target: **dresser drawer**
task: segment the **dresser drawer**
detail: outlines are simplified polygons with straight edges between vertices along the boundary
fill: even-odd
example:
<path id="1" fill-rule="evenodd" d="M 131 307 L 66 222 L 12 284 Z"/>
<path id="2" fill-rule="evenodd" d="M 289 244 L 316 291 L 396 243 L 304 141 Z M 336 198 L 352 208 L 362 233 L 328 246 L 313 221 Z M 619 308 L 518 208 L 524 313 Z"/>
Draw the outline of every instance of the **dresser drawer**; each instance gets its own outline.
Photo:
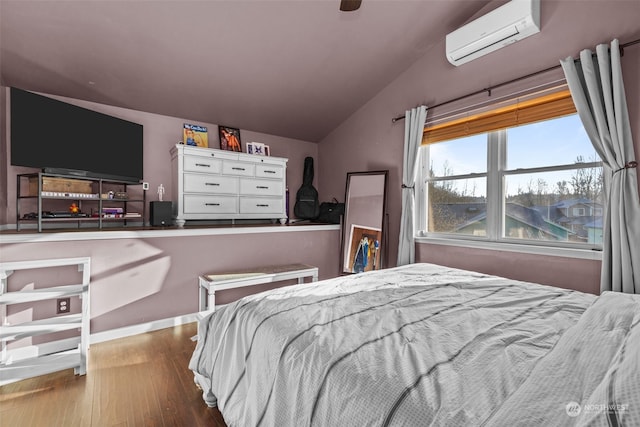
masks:
<path id="1" fill-rule="evenodd" d="M 223 194 L 238 194 L 238 178 L 213 175 L 198 174 L 184 173 L 184 192 L 210 193 Z"/>
<path id="2" fill-rule="evenodd" d="M 224 161 L 222 168 L 222 173 L 226 175 L 245 176 L 254 176 L 255 169 L 255 165 L 248 163 L 237 162 L 229 161 Z"/>
<path id="3" fill-rule="evenodd" d="M 279 166 L 258 164 L 257 166 L 256 164 L 255 175 L 257 177 L 272 178 L 276 179 L 280 179 L 284 177 L 284 168 Z"/>
<path id="4" fill-rule="evenodd" d="M 222 168 L 222 160 L 211 157 L 199 156 L 193 156 L 185 155 L 183 161 L 183 167 L 185 172 L 199 172 L 216 173 L 220 173 Z"/>
<path id="5" fill-rule="evenodd" d="M 283 202 L 282 198 L 272 198 L 250 197 L 240 197 L 240 214 L 282 214 L 284 210 Z"/>
<path id="6" fill-rule="evenodd" d="M 277 181 L 242 178 L 240 180 L 240 195 L 255 195 L 276 196 L 280 196 L 283 194 L 284 190 L 282 181 Z"/>
<path id="7" fill-rule="evenodd" d="M 184 195 L 184 214 L 232 214 L 237 212 L 237 197 L 233 196 L 213 196 L 191 195 Z"/>

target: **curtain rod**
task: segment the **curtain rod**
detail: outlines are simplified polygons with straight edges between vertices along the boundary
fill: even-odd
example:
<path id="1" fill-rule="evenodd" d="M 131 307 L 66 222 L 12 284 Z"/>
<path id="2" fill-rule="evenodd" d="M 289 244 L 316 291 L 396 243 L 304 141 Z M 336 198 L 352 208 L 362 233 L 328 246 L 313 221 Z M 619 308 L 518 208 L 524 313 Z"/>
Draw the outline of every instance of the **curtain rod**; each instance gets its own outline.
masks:
<path id="1" fill-rule="evenodd" d="M 431 109 L 445 105 L 486 92 L 490 97 L 492 90 L 512 83 L 539 75 L 561 67 L 561 63 L 560 64 L 541 70 L 504 82 L 473 92 L 467 94 L 462 96 L 439 103 L 429 107 Z M 621 55 L 623 55 L 624 48 L 640 43 L 640 39 L 637 39 L 621 45 L 620 46 Z M 405 118 L 405 114 L 392 119 L 392 123 L 394 123 Z"/>

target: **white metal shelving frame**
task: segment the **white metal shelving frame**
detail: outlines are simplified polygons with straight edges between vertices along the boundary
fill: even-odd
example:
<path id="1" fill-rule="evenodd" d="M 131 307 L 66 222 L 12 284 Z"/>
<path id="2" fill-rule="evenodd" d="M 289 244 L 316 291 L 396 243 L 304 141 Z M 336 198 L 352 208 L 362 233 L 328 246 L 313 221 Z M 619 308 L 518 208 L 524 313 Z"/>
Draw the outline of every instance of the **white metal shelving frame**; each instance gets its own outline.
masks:
<path id="1" fill-rule="evenodd" d="M 0 386 L 25 379 L 65 369 L 74 368 L 75 375 L 86 375 L 88 360 L 87 355 L 90 332 L 89 294 L 90 272 L 90 257 L 79 257 L 77 258 L 68 258 L 7 262 L 0 263 L 0 339 L 3 346 L 0 361 Z M 78 265 L 78 271 L 82 273 L 82 282 L 78 284 L 55 286 L 30 290 L 9 291 L 8 279 L 16 270 L 63 267 Z M 25 303 L 66 297 L 79 296 L 82 302 L 81 314 L 62 315 L 10 325 L 7 317 L 7 305 Z M 14 340 L 74 329 L 80 329 L 80 342 L 77 348 L 58 351 L 38 353 L 35 357 L 14 360 L 7 348 L 7 344 Z M 49 347 L 55 349 L 55 345 Z"/>

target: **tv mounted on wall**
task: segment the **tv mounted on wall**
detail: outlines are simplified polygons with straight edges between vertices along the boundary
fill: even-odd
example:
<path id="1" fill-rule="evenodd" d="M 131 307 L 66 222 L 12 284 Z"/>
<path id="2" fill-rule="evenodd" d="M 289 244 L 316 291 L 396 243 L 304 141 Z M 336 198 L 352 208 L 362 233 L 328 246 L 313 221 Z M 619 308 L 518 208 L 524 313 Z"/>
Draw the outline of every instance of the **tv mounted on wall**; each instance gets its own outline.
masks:
<path id="1" fill-rule="evenodd" d="M 83 177 L 107 179 L 139 184 L 143 179 L 143 126 L 138 124 L 16 88 L 10 88 L 11 121 L 11 165 L 38 168 L 46 172 Z"/>

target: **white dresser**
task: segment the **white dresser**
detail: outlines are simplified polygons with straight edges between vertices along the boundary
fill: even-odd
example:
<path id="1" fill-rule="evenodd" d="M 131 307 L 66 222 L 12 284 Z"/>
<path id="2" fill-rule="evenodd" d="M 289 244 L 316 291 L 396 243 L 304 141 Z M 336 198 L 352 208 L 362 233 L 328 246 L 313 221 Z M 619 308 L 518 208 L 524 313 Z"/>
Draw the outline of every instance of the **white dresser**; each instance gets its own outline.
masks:
<path id="1" fill-rule="evenodd" d="M 175 224 L 181 227 L 189 220 L 256 219 L 268 219 L 286 221 L 286 169 L 287 159 L 281 158 L 255 155 L 215 149 L 194 147 L 179 144 L 171 148 L 172 164 L 172 196 Z"/>

